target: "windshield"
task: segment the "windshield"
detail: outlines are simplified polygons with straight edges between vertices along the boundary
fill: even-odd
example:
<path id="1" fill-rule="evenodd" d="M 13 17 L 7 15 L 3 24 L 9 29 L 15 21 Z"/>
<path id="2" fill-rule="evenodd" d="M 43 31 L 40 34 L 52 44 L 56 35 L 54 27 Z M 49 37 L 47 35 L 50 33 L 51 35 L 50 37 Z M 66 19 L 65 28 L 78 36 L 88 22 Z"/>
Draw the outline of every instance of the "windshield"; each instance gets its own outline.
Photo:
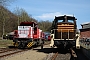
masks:
<path id="1" fill-rule="evenodd" d="M 68 22 L 73 23 L 75 22 L 72 20 L 68 20 Z"/>
<path id="2" fill-rule="evenodd" d="M 56 22 L 60 23 L 61 22 L 65 22 L 65 20 L 59 20 Z M 72 20 L 66 20 L 67 22 L 74 23 L 74 21 Z"/>
<path id="3" fill-rule="evenodd" d="M 64 22 L 64 20 L 58 20 L 57 22 L 59 23 L 60 22 Z"/>

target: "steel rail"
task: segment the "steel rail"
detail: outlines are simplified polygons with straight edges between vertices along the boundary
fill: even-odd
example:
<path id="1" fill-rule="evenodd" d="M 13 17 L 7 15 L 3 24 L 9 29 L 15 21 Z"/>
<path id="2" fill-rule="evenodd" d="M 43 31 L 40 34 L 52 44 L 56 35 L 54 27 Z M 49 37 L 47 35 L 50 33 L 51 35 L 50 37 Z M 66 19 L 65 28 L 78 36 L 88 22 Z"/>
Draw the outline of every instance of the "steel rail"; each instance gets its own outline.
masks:
<path id="1" fill-rule="evenodd" d="M 70 48 L 71 54 L 72 59 L 75 60 L 77 59 L 77 56 L 75 52 L 72 48 Z"/>
<path id="2" fill-rule="evenodd" d="M 0 49 L 0 53 L 5 53 L 6 52 L 16 50 L 14 49 L 2 49 L 1 51 Z"/>
<path id="3" fill-rule="evenodd" d="M 55 60 L 58 54 L 58 52 L 54 54 L 51 60 Z"/>
<path id="4" fill-rule="evenodd" d="M 13 50 L 8 50 L 7 52 L 11 52 L 11 53 L 1 52 L 6 54 L 2 54 L 2 55 L 0 55 L 0 58 L 12 55 L 20 52 L 27 51 L 27 50 L 16 50 L 16 49 L 14 50 L 14 49 Z M 16 51 L 15 51 L 16 50 Z"/>

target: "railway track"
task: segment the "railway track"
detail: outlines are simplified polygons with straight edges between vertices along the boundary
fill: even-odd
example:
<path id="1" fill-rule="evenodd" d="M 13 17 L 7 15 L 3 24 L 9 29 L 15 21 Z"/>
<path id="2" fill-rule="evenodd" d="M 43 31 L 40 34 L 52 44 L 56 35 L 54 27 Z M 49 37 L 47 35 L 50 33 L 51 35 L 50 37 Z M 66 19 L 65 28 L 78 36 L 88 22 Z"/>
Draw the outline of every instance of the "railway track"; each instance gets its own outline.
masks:
<path id="1" fill-rule="evenodd" d="M 29 50 L 30 49 L 22 49 L 14 48 L 10 47 L 12 48 L 0 48 L 0 58 L 6 57 L 17 53 Z M 43 45 L 48 45 L 46 43 Z M 34 46 L 34 48 L 35 48 L 35 47 Z M 33 49 L 33 48 L 32 47 L 32 49 Z"/>
<path id="2" fill-rule="evenodd" d="M 51 60 L 55 60 L 58 54 L 58 52 L 53 55 Z"/>
<path id="3" fill-rule="evenodd" d="M 77 56 L 75 52 L 71 47 L 70 49 L 71 55 L 71 59 L 74 60 L 78 59 L 77 58 Z"/>
<path id="4" fill-rule="evenodd" d="M 32 47 L 29 49 L 28 48 L 24 49 L 19 49 L 12 46 L 8 47 L 10 48 L 0 48 L 0 58 L 6 57 L 20 52 L 27 51 L 29 50 L 37 47 L 37 46 Z M 46 45 L 48 44 L 43 44 Z"/>
<path id="5" fill-rule="evenodd" d="M 23 50 L 17 49 L 10 49 L 6 48 L 2 49 L 1 47 L 0 52 L 0 58 L 6 57 L 20 52 L 26 51 L 28 49 Z"/>
<path id="6" fill-rule="evenodd" d="M 69 53 L 62 53 L 64 54 L 57 52 L 54 54 L 53 55 L 51 59 L 49 60 L 77 60 L 77 56 L 74 50 L 73 49 L 69 49 Z"/>

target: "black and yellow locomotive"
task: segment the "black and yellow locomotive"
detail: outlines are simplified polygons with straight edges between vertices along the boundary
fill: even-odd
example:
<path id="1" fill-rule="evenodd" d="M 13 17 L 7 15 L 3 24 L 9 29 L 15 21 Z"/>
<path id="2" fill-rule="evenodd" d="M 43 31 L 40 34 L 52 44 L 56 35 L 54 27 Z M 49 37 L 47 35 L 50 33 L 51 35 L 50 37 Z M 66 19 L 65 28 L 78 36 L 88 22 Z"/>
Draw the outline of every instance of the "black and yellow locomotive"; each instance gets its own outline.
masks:
<path id="1" fill-rule="evenodd" d="M 60 16 L 56 17 L 55 15 L 55 18 L 52 24 L 51 33 L 51 42 L 50 46 L 53 47 L 55 46 L 60 48 L 61 47 L 67 48 L 76 47 L 76 43 L 77 45 L 76 40 L 79 39 L 76 35 L 78 34 L 76 34 L 77 32 L 77 26 L 76 21 L 77 19 L 73 16 L 69 16 L 63 15 L 65 16 Z M 79 46 L 79 45 L 78 44 L 78 46 Z"/>

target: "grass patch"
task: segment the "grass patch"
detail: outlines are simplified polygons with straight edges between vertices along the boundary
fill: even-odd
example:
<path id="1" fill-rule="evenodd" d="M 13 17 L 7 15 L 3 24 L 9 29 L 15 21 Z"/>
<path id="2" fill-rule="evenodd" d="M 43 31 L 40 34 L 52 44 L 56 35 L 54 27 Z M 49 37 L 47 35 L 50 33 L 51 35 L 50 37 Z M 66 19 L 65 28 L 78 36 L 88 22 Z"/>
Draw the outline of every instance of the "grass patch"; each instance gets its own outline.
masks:
<path id="1" fill-rule="evenodd" d="M 12 45 L 13 40 L 0 40 L 0 48 L 7 48 L 8 46 L 12 46 L 13 44 Z"/>

